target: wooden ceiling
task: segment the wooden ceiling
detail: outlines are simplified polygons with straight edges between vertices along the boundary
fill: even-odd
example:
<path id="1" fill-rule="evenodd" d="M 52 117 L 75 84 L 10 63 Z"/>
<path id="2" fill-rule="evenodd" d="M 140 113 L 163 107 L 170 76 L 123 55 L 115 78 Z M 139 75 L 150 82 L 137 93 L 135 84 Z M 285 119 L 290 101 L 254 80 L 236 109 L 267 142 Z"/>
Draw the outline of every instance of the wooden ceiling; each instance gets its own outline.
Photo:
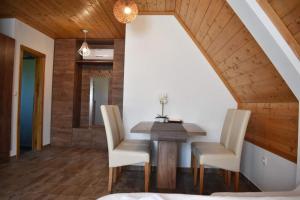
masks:
<path id="1" fill-rule="evenodd" d="M 117 21 L 114 17 L 112 11 L 114 0 L 33 0 L 2 0 L 0 6 L 0 18 L 9 17 L 15 17 L 53 38 L 82 38 L 83 36 L 82 29 L 89 29 L 88 38 L 124 38 L 125 32 L 125 26 Z"/>
<path id="2" fill-rule="evenodd" d="M 270 3 L 273 8 L 278 15 L 291 33 L 297 41 L 300 46 L 300 0 L 290 0 L 286 1 L 280 0 L 269 0 Z"/>
<path id="3" fill-rule="evenodd" d="M 139 8 L 139 12 L 143 14 L 159 14 L 159 13 L 163 14 L 174 13 L 175 9 L 176 1 L 174 0 L 136 0 L 136 4 L 137 3 Z"/>
<path id="4" fill-rule="evenodd" d="M 211 61 L 212 65 L 235 97 L 238 102 L 249 103 L 262 102 L 292 102 L 297 100 L 287 85 L 268 58 L 243 24 L 225 0 L 177 0 L 176 7 L 176 14 L 191 36 L 201 49 L 206 52 Z"/>
<path id="5" fill-rule="evenodd" d="M 290 90 L 273 65 L 238 17 L 224 0 L 136 0 L 140 9 L 140 13 L 145 14 L 149 13 L 156 14 L 174 14 L 186 29 L 197 45 L 207 56 L 217 72 L 232 93 L 239 102 L 287 102 L 296 101 L 295 97 Z M 75 4 L 73 0 L 3 0 L 0 6 L 0 17 L 15 17 L 54 38 L 82 38 L 81 29 L 89 29 L 88 38 L 125 38 L 125 27 L 116 21 L 113 15 L 112 8 L 115 0 L 77 0 Z M 281 0 L 272 0 L 272 3 L 297 39 L 299 32 L 299 26 L 296 26 L 300 19 L 290 20 L 293 16 L 300 16 L 298 11 L 300 7 L 299 0 L 291 0 L 288 2 L 297 2 L 284 5 L 292 5 L 282 10 L 278 9 L 283 7 Z"/>
<path id="6" fill-rule="evenodd" d="M 117 21 L 113 15 L 112 11 L 115 0 L 37 0 L 1 0 L 0 9 L 0 18 L 15 17 L 49 36 L 53 38 L 82 38 L 83 36 L 82 29 L 89 29 L 88 37 L 92 38 L 113 39 L 125 37 L 125 26 Z M 149 13 L 161 13 L 165 14 L 174 12 L 175 6 L 175 0 L 137 0 L 140 13 L 146 14 Z"/>

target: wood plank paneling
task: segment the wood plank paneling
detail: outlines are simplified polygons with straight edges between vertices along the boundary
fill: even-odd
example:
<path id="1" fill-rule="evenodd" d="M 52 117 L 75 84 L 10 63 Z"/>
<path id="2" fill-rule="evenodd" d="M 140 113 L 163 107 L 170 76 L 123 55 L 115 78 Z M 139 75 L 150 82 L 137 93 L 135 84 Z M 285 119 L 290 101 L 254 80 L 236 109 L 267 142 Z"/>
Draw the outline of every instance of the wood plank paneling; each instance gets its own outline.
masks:
<path id="1" fill-rule="evenodd" d="M 192 17 L 187 17 L 186 13 L 189 13 L 189 7 L 195 7 L 195 2 L 191 0 L 181 0 L 180 3 L 181 8 L 176 10 L 178 11 L 177 15 L 191 34 L 195 42 L 205 50 L 209 58 L 215 63 L 214 67 L 221 78 L 225 79 L 230 90 L 237 95 L 240 102 L 292 102 L 297 100 L 289 88 L 274 67 L 271 62 L 261 49 L 249 32 L 225 0 L 201 0 L 198 4 L 198 8 L 191 11 L 193 16 L 198 17 L 191 22 Z M 257 73 L 256 70 L 263 67 L 263 73 Z M 264 86 L 267 91 L 261 91 Z M 235 77 L 236 80 L 229 80 Z M 180 5 L 178 0 L 176 5 Z M 269 74 L 267 78 L 265 73 Z M 243 76 L 238 79 L 237 76 Z M 249 92 L 246 90 L 250 88 Z M 259 83 L 257 85 L 253 83 Z"/>
<path id="2" fill-rule="evenodd" d="M 252 110 L 253 115 L 246 139 L 283 157 L 295 162 L 297 155 L 297 147 L 298 127 L 297 123 L 298 115 L 298 101 L 278 72 L 272 63 L 225 0 L 202 0 L 198 2 L 198 6 L 193 0 L 177 0 L 175 13 L 177 18 L 205 56 L 233 95 L 239 104 L 239 107 Z M 290 28 L 296 33 L 298 31 L 293 20 L 299 12 L 294 11 L 295 1 L 290 2 L 281 14 L 285 20 L 291 22 Z M 270 105 L 267 114 L 260 114 L 265 111 L 264 105 Z M 284 115 L 279 112 L 286 112 L 291 110 L 291 115 Z M 292 138 L 294 142 L 289 141 Z M 190 5 L 193 9 L 189 9 Z"/>
<path id="3" fill-rule="evenodd" d="M 113 15 L 113 6 L 116 0 L 79 0 L 75 2 L 71 0 L 49 0 L 45 1 L 33 0 L 29 0 L 25 1 L 21 0 L 2 0 L 0 6 L 0 18 L 11 17 L 15 17 L 49 36 L 53 38 L 83 38 L 82 29 L 89 29 L 88 37 L 91 38 L 114 39 L 125 38 L 125 25 L 118 22 Z M 176 0 L 136 0 L 140 14 L 173 14 L 175 10 Z"/>
<path id="4" fill-rule="evenodd" d="M 300 59 L 300 38 L 297 36 L 300 32 L 300 0 L 291 0 L 287 1 L 277 0 L 257 0 L 260 5 L 265 12 L 269 17 L 275 26 L 289 45 L 292 49 L 298 58 Z"/>
<path id="5" fill-rule="evenodd" d="M 172 13 L 175 11 L 176 1 L 177 0 L 136 0 L 135 2 L 137 3 L 140 15 L 141 14 L 161 14 Z"/>
<path id="6" fill-rule="evenodd" d="M 35 0 L 30 0 L 26 1 L 20 0 L 16 0 L 12 1 L 8 0 L 2 0 L 0 6 L 0 17 L 15 17 L 53 38 L 83 38 L 83 34 L 80 29 L 88 29 L 89 31 L 88 38 L 124 38 L 125 34 L 125 26 L 116 20 L 113 15 L 112 8 L 115 0 L 79 0 L 75 2 L 71 0 L 60 0 L 62 1 L 52 0 L 43 1 Z"/>
<path id="7" fill-rule="evenodd" d="M 4 35 L 0 34 L 0 44 L 1 48 L 0 55 L 0 71 L 1 69 L 0 78 L 0 162 L 9 160 L 9 156 L 11 140 L 11 124 L 12 102 L 12 92 L 13 78 L 14 58 L 15 40 Z"/>
<path id="8" fill-rule="evenodd" d="M 239 108 L 244 109 L 248 109 L 252 111 L 250 120 L 247 131 L 246 138 L 247 140 L 281 156 L 286 158 L 294 162 L 298 161 L 297 160 L 297 145 L 298 141 L 297 137 L 298 131 L 298 119 L 299 105 L 296 101 L 295 103 L 243 103 L 239 104 Z"/>

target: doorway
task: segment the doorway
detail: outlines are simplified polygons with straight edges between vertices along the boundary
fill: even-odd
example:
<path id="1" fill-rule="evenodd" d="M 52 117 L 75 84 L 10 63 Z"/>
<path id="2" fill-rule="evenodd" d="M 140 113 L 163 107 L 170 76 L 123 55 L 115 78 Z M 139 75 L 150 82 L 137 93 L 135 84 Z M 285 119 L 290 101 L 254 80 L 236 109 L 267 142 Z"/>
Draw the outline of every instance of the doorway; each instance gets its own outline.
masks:
<path id="1" fill-rule="evenodd" d="M 106 105 L 108 104 L 109 94 L 110 78 L 106 77 L 92 77 L 90 80 L 90 100 L 89 105 L 90 103 L 89 109 L 90 107 L 89 116 L 89 127 L 96 127 L 101 126 L 104 124 L 101 112 L 100 111 L 100 106 L 102 105 Z"/>
<path id="2" fill-rule="evenodd" d="M 19 97 L 18 114 L 18 120 L 17 143 L 17 158 L 21 154 L 27 151 L 38 151 L 42 149 L 43 125 L 43 107 L 44 85 L 45 55 L 39 52 L 24 46 L 21 46 L 20 55 Z"/>

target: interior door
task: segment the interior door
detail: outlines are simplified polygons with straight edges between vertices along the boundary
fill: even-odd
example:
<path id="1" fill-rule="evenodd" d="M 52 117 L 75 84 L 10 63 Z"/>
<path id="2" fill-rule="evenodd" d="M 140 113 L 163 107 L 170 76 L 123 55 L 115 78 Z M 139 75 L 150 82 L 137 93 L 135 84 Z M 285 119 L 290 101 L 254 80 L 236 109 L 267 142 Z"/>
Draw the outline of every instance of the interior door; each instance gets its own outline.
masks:
<path id="1" fill-rule="evenodd" d="M 13 74 L 14 56 L 15 40 L 0 33 L 0 44 L 1 48 L 0 53 L 0 107 L 0 161 L 8 161 L 9 157 L 11 138 L 11 123 L 12 101 L 12 92 Z"/>

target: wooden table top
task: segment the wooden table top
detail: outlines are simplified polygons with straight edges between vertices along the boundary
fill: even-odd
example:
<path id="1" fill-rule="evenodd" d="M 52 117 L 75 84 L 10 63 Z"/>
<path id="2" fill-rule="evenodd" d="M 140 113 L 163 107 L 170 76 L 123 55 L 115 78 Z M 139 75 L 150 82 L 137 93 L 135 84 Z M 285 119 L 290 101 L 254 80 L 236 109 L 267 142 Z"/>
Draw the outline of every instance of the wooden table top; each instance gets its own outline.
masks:
<path id="1" fill-rule="evenodd" d="M 206 132 L 201 128 L 197 125 L 193 123 L 181 123 L 183 124 L 175 123 L 160 123 L 158 122 L 154 127 L 154 122 L 144 121 L 140 122 L 134 126 L 131 130 L 132 133 L 144 133 L 151 134 L 151 140 L 158 140 L 175 141 L 186 142 L 187 138 L 191 136 L 200 136 L 198 135 L 205 136 Z"/>

